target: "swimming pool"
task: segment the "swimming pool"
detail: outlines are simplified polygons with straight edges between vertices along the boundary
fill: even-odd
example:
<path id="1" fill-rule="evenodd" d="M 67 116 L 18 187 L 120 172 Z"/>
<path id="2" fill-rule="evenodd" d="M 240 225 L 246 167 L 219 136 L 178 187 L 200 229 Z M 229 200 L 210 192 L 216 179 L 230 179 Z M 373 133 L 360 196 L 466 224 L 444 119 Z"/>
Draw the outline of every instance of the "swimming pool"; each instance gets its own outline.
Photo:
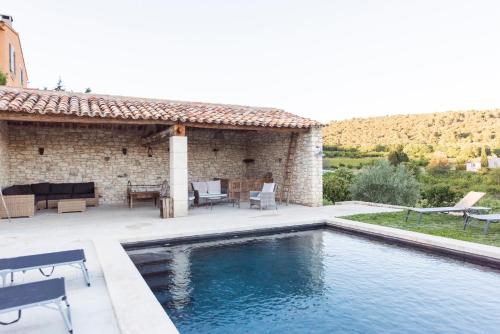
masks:
<path id="1" fill-rule="evenodd" d="M 311 230 L 262 236 L 149 247 L 129 250 L 128 253 L 161 304 L 181 333 L 495 333 L 500 329 L 500 274 L 495 270 L 413 249 L 326 229 Z"/>

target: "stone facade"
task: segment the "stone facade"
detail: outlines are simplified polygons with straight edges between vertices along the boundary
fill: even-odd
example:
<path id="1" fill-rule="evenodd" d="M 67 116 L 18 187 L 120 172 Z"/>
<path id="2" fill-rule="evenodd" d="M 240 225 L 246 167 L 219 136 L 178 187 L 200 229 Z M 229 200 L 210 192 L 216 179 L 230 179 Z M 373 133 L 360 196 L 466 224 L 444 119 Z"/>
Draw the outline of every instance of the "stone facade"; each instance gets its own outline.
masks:
<path id="1" fill-rule="evenodd" d="M 149 157 L 147 148 L 140 145 L 141 132 L 133 128 L 122 130 L 105 129 L 96 127 L 60 127 L 12 125 L 0 136 L 0 152 L 2 152 L 2 137 L 4 144 L 8 141 L 8 154 L 2 154 L 0 158 L 0 181 L 2 176 L 9 180 L 8 184 L 22 184 L 46 181 L 53 182 L 72 182 L 95 181 L 102 198 L 103 203 L 124 203 L 126 194 L 126 187 L 129 180 L 135 184 L 157 184 L 169 179 L 170 154 L 168 141 L 152 146 L 153 156 Z M 271 172 L 277 183 L 282 184 L 290 134 L 277 132 L 233 131 L 221 131 L 189 128 L 186 134 L 188 139 L 188 182 L 195 181 L 208 180 L 214 177 L 224 178 L 261 177 L 267 172 Z M 297 150 L 291 196 L 292 202 L 315 206 L 321 205 L 322 197 L 321 168 L 321 158 L 317 153 L 316 146 L 321 147 L 321 129 L 312 129 L 311 131 L 300 135 Z M 254 159 L 254 163 L 246 164 L 242 161 L 247 158 Z M 2 167 L 2 158 L 5 165 L 10 166 L 10 176 L 7 167 Z M 122 153 L 122 148 L 127 148 L 127 156 Z M 44 154 L 40 155 L 39 150 L 43 146 Z M 0 130 L 6 130 L 5 124 Z"/>
<path id="2" fill-rule="evenodd" d="M 8 135 L 8 127 L 6 122 L 0 121 L 0 187 L 5 186 L 9 184 L 9 153 L 8 144 L 9 140 Z"/>
<path id="3" fill-rule="evenodd" d="M 303 204 L 311 206 L 318 206 L 322 205 L 322 158 L 319 151 L 322 147 L 322 137 L 320 128 L 314 128 L 306 133 L 301 133 L 298 139 L 292 178 L 290 197 L 290 202 Z M 249 176 L 258 177 L 262 176 L 262 171 L 271 172 L 275 181 L 278 185 L 278 191 L 283 183 L 286 161 L 291 134 L 287 133 L 271 132 L 266 132 L 249 138 L 249 143 L 248 156 L 256 160 L 251 164 L 250 169 Z"/>

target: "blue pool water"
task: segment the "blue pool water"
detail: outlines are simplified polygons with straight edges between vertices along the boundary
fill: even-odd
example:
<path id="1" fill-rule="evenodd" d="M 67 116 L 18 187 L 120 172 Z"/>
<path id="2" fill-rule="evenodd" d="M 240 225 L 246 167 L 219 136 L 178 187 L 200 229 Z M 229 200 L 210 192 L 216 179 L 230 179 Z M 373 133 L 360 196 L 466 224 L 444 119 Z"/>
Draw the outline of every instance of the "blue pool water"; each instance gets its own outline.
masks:
<path id="1" fill-rule="evenodd" d="M 157 298 L 181 333 L 421 333 L 500 333 L 500 274 L 494 270 L 411 249 L 328 230 L 313 230 L 259 237 L 131 250 L 129 254 Z"/>

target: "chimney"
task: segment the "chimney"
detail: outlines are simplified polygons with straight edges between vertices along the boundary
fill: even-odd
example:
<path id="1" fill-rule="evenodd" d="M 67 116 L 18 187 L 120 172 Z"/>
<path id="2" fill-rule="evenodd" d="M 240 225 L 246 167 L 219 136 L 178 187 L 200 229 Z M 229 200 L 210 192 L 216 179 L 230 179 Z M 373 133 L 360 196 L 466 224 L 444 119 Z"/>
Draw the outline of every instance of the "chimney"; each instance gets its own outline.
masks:
<path id="1" fill-rule="evenodd" d="M 12 27 L 13 19 L 13 17 L 9 15 L 0 14 L 0 21 L 4 22 L 11 27 Z"/>

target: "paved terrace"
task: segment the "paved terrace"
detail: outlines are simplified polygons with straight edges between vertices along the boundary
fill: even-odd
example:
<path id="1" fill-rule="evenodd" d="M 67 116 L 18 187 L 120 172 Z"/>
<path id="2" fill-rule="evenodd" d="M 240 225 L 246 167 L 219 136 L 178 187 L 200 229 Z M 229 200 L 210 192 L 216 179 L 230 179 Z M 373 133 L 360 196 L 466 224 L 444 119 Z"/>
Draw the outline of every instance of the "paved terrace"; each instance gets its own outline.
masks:
<path id="1" fill-rule="evenodd" d="M 280 207 L 278 211 L 266 210 L 248 209 L 248 204 L 243 203 L 241 210 L 230 205 L 217 205 L 211 210 L 204 208 L 197 208 L 190 210 L 190 216 L 165 220 L 159 218 L 159 211 L 147 205 L 131 209 L 119 206 L 103 206 L 96 208 L 90 208 L 84 213 L 57 214 L 55 210 L 41 210 L 32 219 L 16 218 L 10 223 L 6 220 L 0 220 L 0 255 L 4 257 L 77 248 L 84 248 L 87 257 L 92 283 L 90 289 L 85 285 L 80 271 L 72 268 L 62 267 L 56 268 L 54 277 L 66 276 L 68 296 L 71 306 L 75 333 L 135 333 L 133 328 L 120 328 L 116 319 L 116 305 L 113 307 L 101 264 L 103 260 L 102 256 L 98 256 L 95 244 L 106 245 L 112 240 L 126 241 L 160 239 L 169 237 L 283 226 L 316 221 L 349 214 L 390 211 L 391 209 L 354 204 L 312 208 L 294 205 Z M 58 312 L 42 308 L 35 308 L 24 311 L 20 323 L 0 328 L 0 333 L 65 333 L 65 328 Z M 36 270 L 25 274 L 16 274 L 16 283 L 35 281 L 43 278 Z M 114 291 L 119 296 L 128 291 Z M 5 314 L 0 319 L 10 320 Z M 114 260 L 104 259 L 105 263 Z"/>

